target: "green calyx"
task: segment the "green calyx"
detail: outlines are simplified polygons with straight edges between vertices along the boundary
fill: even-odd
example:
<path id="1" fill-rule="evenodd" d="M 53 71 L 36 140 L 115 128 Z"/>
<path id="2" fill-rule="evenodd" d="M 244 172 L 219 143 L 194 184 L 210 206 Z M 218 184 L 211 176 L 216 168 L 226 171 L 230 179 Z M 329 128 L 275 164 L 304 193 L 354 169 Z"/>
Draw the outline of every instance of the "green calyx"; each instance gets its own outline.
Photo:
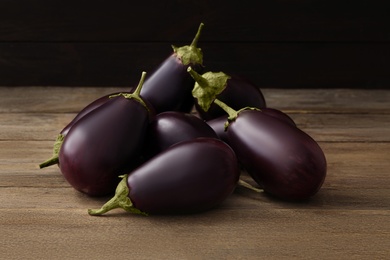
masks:
<path id="1" fill-rule="evenodd" d="M 245 110 L 251 110 L 262 111 L 258 108 L 252 107 L 245 107 L 241 109 L 237 110 L 235 110 L 223 102 L 215 98 L 214 103 L 217 105 L 225 111 L 228 115 L 227 121 L 225 123 L 225 132 L 231 122 L 235 121 L 239 114 L 240 113 Z"/>
<path id="2" fill-rule="evenodd" d="M 141 77 L 137 87 L 133 93 L 121 93 L 109 96 L 109 98 L 113 98 L 118 96 L 122 96 L 127 99 L 133 99 L 140 103 L 147 109 L 149 113 L 151 113 L 150 109 L 143 99 L 140 95 L 146 76 L 147 73 L 144 70 L 141 75 Z"/>
<path id="3" fill-rule="evenodd" d="M 59 163 L 59 152 L 65 136 L 61 134 L 58 134 L 53 146 L 53 153 L 52 157 L 40 164 L 39 163 L 39 168 L 42 168 L 40 169 Z"/>
<path id="4" fill-rule="evenodd" d="M 94 216 L 101 215 L 113 209 L 117 208 L 121 208 L 128 212 L 137 214 L 146 215 L 148 214 L 134 207 L 132 202 L 128 196 L 129 194 L 129 189 L 127 185 L 127 179 L 128 175 L 121 175 L 123 176 L 118 176 L 122 178 L 116 189 L 114 197 L 112 198 L 107 202 L 99 209 L 88 209 L 88 214 Z"/>
<path id="5" fill-rule="evenodd" d="M 208 111 L 211 105 L 219 94 L 226 88 L 227 82 L 231 77 L 223 72 L 207 72 L 201 75 L 196 72 L 190 67 L 186 70 L 189 72 L 196 82 L 192 91 L 192 94 L 197 100 L 198 105 L 205 111 Z"/>
<path id="6" fill-rule="evenodd" d="M 181 47 L 172 46 L 174 52 L 181 61 L 183 65 L 188 65 L 192 64 L 193 65 L 198 64 L 202 65 L 203 63 L 203 54 L 201 48 L 197 48 L 197 43 L 200 37 L 201 32 L 204 25 L 205 24 L 201 23 L 195 36 L 195 37 L 190 45 L 181 46 Z"/>

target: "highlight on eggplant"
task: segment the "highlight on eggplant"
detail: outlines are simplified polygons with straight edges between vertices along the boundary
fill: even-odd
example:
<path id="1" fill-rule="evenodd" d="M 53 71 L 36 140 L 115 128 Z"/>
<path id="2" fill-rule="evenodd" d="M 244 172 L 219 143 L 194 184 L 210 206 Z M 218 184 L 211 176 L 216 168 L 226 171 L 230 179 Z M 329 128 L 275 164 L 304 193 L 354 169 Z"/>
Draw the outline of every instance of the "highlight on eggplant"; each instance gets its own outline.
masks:
<path id="1" fill-rule="evenodd" d="M 71 128 L 65 137 L 59 152 L 59 165 L 61 172 L 70 185 L 77 190 L 91 196 L 101 196 L 113 193 L 118 182 L 118 176 L 138 166 L 141 153 L 141 149 L 144 144 L 146 130 L 152 115 L 152 111 L 140 96 L 140 91 L 145 78 L 146 72 L 143 71 L 139 84 L 134 92 L 130 94 L 120 94 L 110 97 L 110 100 L 89 113 L 76 122 Z"/>
<path id="2" fill-rule="evenodd" d="M 190 67 L 187 70 L 190 75 L 194 78 L 195 82 L 192 92 L 192 94 L 195 98 L 195 107 L 201 118 L 205 120 L 210 120 L 225 115 L 225 112 L 219 107 L 213 103 L 216 98 L 235 109 L 240 109 L 244 107 L 249 107 L 266 108 L 266 102 L 263 94 L 260 89 L 247 79 L 236 75 L 229 75 L 223 72 L 206 72 L 201 75 Z"/>
<path id="3" fill-rule="evenodd" d="M 221 140 L 213 138 L 197 138 L 175 144 L 127 174 L 123 176 L 122 180 L 117 187 L 115 196 L 99 209 L 89 209 L 88 214 L 93 215 L 101 215 L 115 208 L 121 208 L 128 212 L 140 214 L 177 214 L 196 213 L 212 209 L 218 206 L 232 194 L 238 182 L 240 175 L 237 159 L 233 150 Z"/>
<path id="4" fill-rule="evenodd" d="M 193 114 L 175 111 L 167 111 L 156 115 L 149 124 L 147 132 L 146 144 L 144 145 L 145 155 L 146 159 L 152 157 L 173 145 L 180 142 L 200 137 L 207 137 L 218 138 L 218 136 L 210 126 L 203 120 Z"/>
<path id="5" fill-rule="evenodd" d="M 192 110 L 194 103 L 194 99 L 191 92 L 194 84 L 194 81 L 191 76 L 187 73 L 187 69 L 190 65 L 192 67 L 197 71 L 203 71 L 203 54 L 201 48 L 197 47 L 198 41 L 204 24 L 201 23 L 195 36 L 191 44 L 179 47 L 173 46 L 173 53 L 160 64 L 147 78 L 141 91 L 141 96 L 150 102 L 155 109 L 157 114 L 166 111 L 172 111 L 189 112 Z"/>
<path id="6" fill-rule="evenodd" d="M 298 200 L 307 199 L 316 194 L 320 189 L 326 177 L 327 165 L 325 155 L 318 143 L 309 135 L 297 127 L 287 122 L 265 114 L 260 109 L 254 108 L 244 108 L 238 111 L 233 109 L 221 101 L 217 99 L 214 102 L 226 111 L 228 115 L 228 119 L 225 124 L 229 144 L 235 152 L 238 159 L 252 178 L 256 181 L 265 192 L 274 196 L 287 200 Z"/>
<path id="7" fill-rule="evenodd" d="M 226 132 L 225 123 L 228 119 L 228 115 L 224 115 L 207 121 L 206 122 L 214 131 L 217 134 L 220 139 L 228 143 L 227 133 Z M 296 124 L 292 118 L 287 114 L 283 112 L 280 110 L 273 108 L 267 107 L 261 109 L 261 112 L 269 116 L 271 116 L 283 121 L 294 126 L 296 126 Z"/>
<path id="8" fill-rule="evenodd" d="M 110 100 L 110 96 L 115 95 L 120 93 L 113 93 L 101 97 L 95 100 L 86 106 L 67 124 L 60 132 L 57 136 L 55 141 L 53 145 L 53 152 L 51 158 L 50 158 L 39 164 L 39 168 L 45 168 L 53 165 L 58 164 L 59 151 L 61 147 L 63 141 L 66 135 L 74 124 L 83 117 L 95 109 L 99 107 L 105 103 Z M 132 93 L 130 92 L 124 92 L 127 93 Z"/>

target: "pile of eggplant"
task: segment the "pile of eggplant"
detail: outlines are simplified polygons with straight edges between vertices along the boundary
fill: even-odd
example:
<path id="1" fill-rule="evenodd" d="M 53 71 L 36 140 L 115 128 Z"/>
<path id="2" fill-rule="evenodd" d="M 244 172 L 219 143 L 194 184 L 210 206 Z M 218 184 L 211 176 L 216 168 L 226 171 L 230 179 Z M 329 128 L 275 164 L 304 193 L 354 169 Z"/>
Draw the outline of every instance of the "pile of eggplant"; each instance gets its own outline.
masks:
<path id="1" fill-rule="evenodd" d="M 99 209 L 88 210 L 89 215 L 100 215 L 115 208 L 121 208 L 129 212 L 140 214 L 184 214 L 202 212 L 216 207 L 232 194 L 239 184 L 259 190 L 283 200 L 305 200 L 316 194 L 324 182 L 327 167 L 325 155 L 315 140 L 296 126 L 295 122 L 284 112 L 267 106 L 261 90 L 247 79 L 222 72 L 204 71 L 202 50 L 196 46 L 203 27 L 202 22 L 191 45 L 173 48 L 173 52 L 149 75 L 142 71 L 138 85 L 123 93 L 113 93 L 100 98 L 87 105 L 59 134 L 53 146 L 53 156 L 40 164 L 40 168 L 57 165 L 67 182 L 75 189 L 90 196 L 114 196 Z M 257 184 L 257 188 L 241 180 L 240 174 L 244 169 Z"/>

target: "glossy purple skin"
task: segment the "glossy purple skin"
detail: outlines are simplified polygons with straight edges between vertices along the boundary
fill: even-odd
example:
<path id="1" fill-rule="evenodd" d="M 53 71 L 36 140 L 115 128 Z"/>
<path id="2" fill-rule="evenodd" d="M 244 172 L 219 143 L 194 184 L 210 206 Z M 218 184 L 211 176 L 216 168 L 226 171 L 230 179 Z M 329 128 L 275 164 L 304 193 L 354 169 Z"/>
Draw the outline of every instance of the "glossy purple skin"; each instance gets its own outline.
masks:
<path id="1" fill-rule="evenodd" d="M 227 120 L 227 115 L 225 115 L 205 122 L 213 129 L 220 139 L 228 143 L 228 140 L 227 133 L 225 130 L 225 123 Z M 269 116 L 271 116 L 279 119 L 293 126 L 296 126 L 295 122 L 294 122 L 290 116 L 283 112 L 277 109 L 266 107 L 268 108 L 263 108 L 262 107 L 261 112 Z"/>
<path id="2" fill-rule="evenodd" d="M 172 54 L 152 73 L 146 78 L 141 91 L 141 96 L 149 102 L 154 108 L 157 114 L 166 111 L 173 111 L 190 112 L 194 104 L 194 99 L 192 95 L 192 91 L 194 84 L 194 80 L 187 71 L 187 69 L 190 65 L 193 66 L 195 70 L 199 71 L 200 66 L 195 64 L 183 65 L 181 61 L 176 54 Z"/>
<path id="3" fill-rule="evenodd" d="M 109 100 L 110 100 L 110 96 L 118 94 L 119 93 L 114 93 L 104 96 L 101 97 L 95 100 L 82 109 L 70 123 L 66 126 L 63 129 L 60 133 L 65 136 L 73 125 L 80 119 L 90 112 L 99 107 L 105 103 Z M 127 92 L 125 93 L 129 93 L 131 92 Z"/>
<path id="4" fill-rule="evenodd" d="M 230 79 L 228 79 L 225 88 L 216 98 L 225 103 L 230 107 L 236 110 L 246 107 L 265 108 L 266 106 L 266 102 L 262 93 L 261 90 L 248 80 L 241 77 L 235 76 L 232 75 Z M 207 121 L 212 119 L 217 118 L 226 114 L 220 107 L 213 103 L 210 107 L 206 113 L 195 101 L 195 106 L 201 118 Z"/>
<path id="5" fill-rule="evenodd" d="M 223 202 L 234 190 L 237 184 L 240 174 L 236 156 L 232 149 L 225 143 L 217 139 L 211 138 L 199 138 L 186 141 L 184 141 L 174 145 L 145 163 L 128 175 L 127 183 L 130 191 L 128 196 L 133 203 L 134 207 L 144 212 L 151 214 L 165 214 L 194 213 L 208 210 L 217 206 Z"/>
<path id="6" fill-rule="evenodd" d="M 141 104 L 133 99 L 127 99 L 121 96 L 110 99 L 104 104 L 90 112 L 75 123 L 71 128 L 65 138 L 59 153 L 59 167 L 66 180 L 77 190 L 86 194 L 93 196 L 100 196 L 109 194 L 114 192 L 119 180 L 118 176 L 135 167 L 140 155 L 139 154 L 144 143 L 147 127 L 149 120 L 149 114 L 146 108 Z"/>
<path id="7" fill-rule="evenodd" d="M 258 111 L 245 110 L 240 112 L 236 120 L 230 123 L 227 132 L 229 141 L 229 145 L 233 148 L 239 160 L 251 176 L 266 192 L 282 199 L 291 200 L 307 199 L 317 193 L 324 181 L 326 174 L 327 166 L 325 156 L 322 150 L 315 140 L 303 131 L 298 128 L 287 123 Z"/>
<path id="8" fill-rule="evenodd" d="M 184 141 L 200 137 L 218 138 L 217 134 L 214 131 L 207 123 L 198 117 L 192 114 L 174 111 L 166 111 L 155 116 L 149 125 L 148 129 L 146 150 L 145 148 L 146 157 L 149 158 L 165 150 L 172 145 Z"/>
<path id="9" fill-rule="evenodd" d="M 227 121 L 227 115 L 223 115 L 223 116 L 218 117 L 205 122 L 214 130 L 214 132 L 217 134 L 218 138 L 226 142 L 228 142 L 227 133 L 225 130 L 225 124 Z"/>

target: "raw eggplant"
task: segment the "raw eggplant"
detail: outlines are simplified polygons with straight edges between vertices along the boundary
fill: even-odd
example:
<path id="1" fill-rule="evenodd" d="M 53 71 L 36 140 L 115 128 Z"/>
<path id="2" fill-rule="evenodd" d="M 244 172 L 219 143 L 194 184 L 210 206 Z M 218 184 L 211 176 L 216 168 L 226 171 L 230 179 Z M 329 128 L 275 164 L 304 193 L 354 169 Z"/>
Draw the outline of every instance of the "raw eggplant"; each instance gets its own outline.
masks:
<path id="1" fill-rule="evenodd" d="M 115 196 L 98 210 L 88 210 L 89 215 L 100 215 L 115 208 L 122 208 L 128 212 L 146 214 L 172 214 L 195 213 L 209 210 L 221 204 L 234 190 L 239 179 L 240 173 L 235 153 L 226 143 L 214 138 L 198 138 L 178 143 L 170 147 L 125 176 L 117 188 Z"/>

